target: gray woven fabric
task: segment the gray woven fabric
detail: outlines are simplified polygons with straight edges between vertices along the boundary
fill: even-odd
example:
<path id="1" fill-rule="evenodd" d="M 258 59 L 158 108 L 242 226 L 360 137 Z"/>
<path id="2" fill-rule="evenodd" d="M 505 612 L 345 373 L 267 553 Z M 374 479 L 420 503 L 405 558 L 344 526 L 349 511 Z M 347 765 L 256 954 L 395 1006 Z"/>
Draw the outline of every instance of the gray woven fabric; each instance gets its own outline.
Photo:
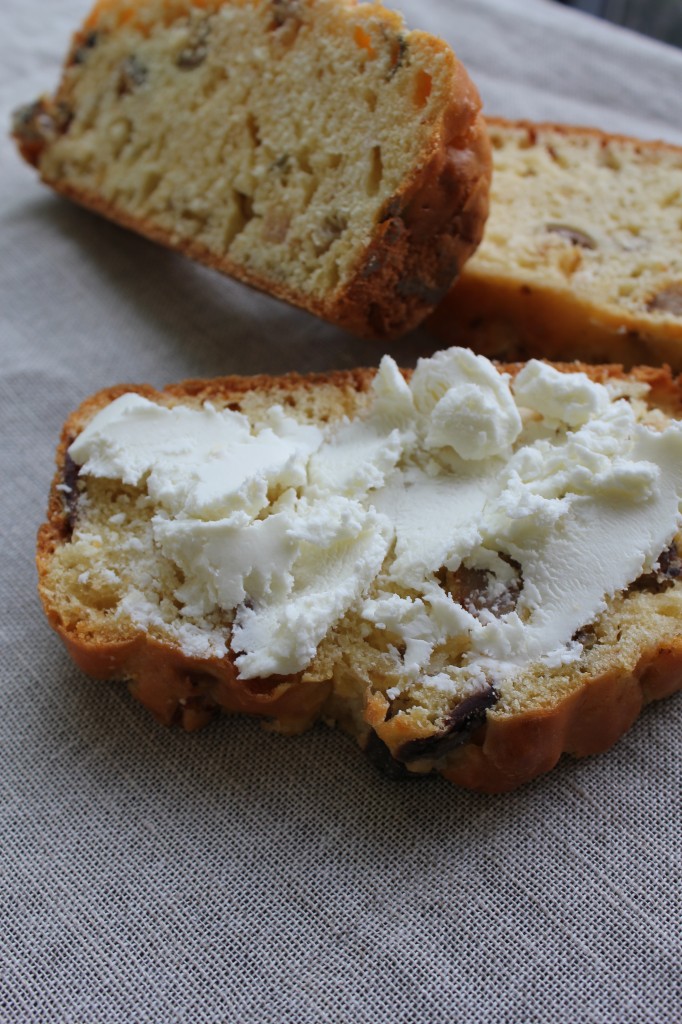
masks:
<path id="1" fill-rule="evenodd" d="M 113 227 L 49 194 L 0 140 L 0 380 L 2 505 L 0 788 L 0 1020 L 10 1022 L 249 1024 L 501 1022 L 673 1022 L 682 1019 L 680 802 L 681 697 L 653 706 L 610 754 L 580 762 L 565 760 L 553 773 L 512 796 L 485 797 L 456 790 L 440 780 L 395 784 L 377 775 L 349 740 L 322 727 L 293 740 L 265 733 L 253 722 L 224 719 L 193 737 L 164 730 L 134 704 L 120 684 L 91 682 L 74 669 L 43 619 L 35 594 L 34 535 L 43 514 L 56 438 L 65 415 L 89 392 L 119 380 L 165 382 L 191 375 L 332 368 L 379 361 L 380 351 Z M 679 101 L 682 54 L 540 0 L 405 0 L 409 21 L 447 36 L 474 72 L 491 112 L 572 120 L 682 141 Z M 0 92 L 1 115 L 53 84 L 69 33 L 86 11 L 80 0 L 4 0 Z M 430 343 L 417 333 L 396 346 L 397 358 L 408 363 Z"/>

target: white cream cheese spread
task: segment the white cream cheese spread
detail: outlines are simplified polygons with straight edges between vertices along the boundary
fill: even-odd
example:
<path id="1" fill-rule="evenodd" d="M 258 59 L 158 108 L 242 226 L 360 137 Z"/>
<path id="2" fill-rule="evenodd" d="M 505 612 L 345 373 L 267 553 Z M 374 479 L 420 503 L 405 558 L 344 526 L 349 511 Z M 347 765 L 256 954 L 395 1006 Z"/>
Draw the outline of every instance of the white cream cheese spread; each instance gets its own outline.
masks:
<path id="1" fill-rule="evenodd" d="M 124 394 L 95 416 L 68 450 L 82 474 L 113 479 L 145 490 L 154 504 L 153 543 L 180 571 L 184 580 L 174 595 L 181 611 L 178 627 L 165 627 L 191 655 L 227 653 L 225 646 L 183 626 L 220 610 L 231 614 L 230 644 L 241 678 L 297 673 L 310 664 L 322 639 L 349 611 L 388 637 L 397 667 L 392 695 L 416 678 L 445 691 L 494 670 L 514 673 L 535 662 L 565 665 L 582 654 L 574 634 L 606 608 L 606 602 L 654 565 L 681 525 L 682 423 L 670 420 L 661 430 L 641 423 L 633 402 L 580 373 L 562 373 L 536 360 L 527 364 L 513 381 L 482 357 L 458 348 L 419 361 L 408 385 L 392 359 L 385 356 L 374 380 L 371 407 L 359 418 L 330 426 L 299 423 L 276 405 L 256 427 L 243 414 L 211 406 L 161 406 L 135 394 Z M 141 594 L 119 610 L 142 625 L 152 617 Z M 443 658 L 442 651 L 457 648 L 457 658 Z"/>

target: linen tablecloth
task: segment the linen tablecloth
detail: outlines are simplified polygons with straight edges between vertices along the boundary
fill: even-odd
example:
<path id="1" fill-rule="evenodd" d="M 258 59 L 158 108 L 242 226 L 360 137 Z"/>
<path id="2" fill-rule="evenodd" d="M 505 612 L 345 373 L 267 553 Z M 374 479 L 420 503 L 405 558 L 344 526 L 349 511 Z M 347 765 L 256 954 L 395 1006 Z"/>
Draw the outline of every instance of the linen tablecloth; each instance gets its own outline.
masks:
<path id="1" fill-rule="evenodd" d="M 401 784 L 380 777 L 348 739 L 321 726 L 296 739 L 265 733 L 254 721 L 222 719 L 194 736 L 159 727 L 116 683 L 91 682 L 74 668 L 42 617 L 35 589 L 34 536 L 44 512 L 57 434 L 67 413 L 93 390 L 120 381 L 163 383 L 189 376 L 338 368 L 378 362 L 382 351 L 106 223 L 47 192 L 3 137 L 0 146 L 1 665 L 0 756 L 0 1020 L 10 1022 L 249 1024 L 500 1022 L 677 1022 L 682 1019 L 680 806 L 682 697 L 650 707 L 613 752 L 581 762 L 565 759 L 554 772 L 514 794 L 494 797 L 459 791 L 439 779 Z M 489 113 L 570 121 L 682 143 L 682 53 L 543 0 L 403 0 L 408 22 L 448 38 L 477 81 Z M 70 32 L 87 12 L 84 0 L 3 0 L 0 72 L 0 117 L 54 85 Z M 392 348 L 403 364 L 433 349 L 427 334 L 418 331 Z"/>

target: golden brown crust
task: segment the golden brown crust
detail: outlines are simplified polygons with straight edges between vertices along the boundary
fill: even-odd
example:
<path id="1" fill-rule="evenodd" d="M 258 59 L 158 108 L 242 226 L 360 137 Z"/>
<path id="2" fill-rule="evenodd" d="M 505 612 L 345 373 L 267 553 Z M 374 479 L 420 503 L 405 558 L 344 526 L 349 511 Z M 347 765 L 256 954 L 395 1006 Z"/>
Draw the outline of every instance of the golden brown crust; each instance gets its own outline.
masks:
<path id="1" fill-rule="evenodd" d="M 353 272 L 342 288 L 321 299 L 294 289 L 281 280 L 266 277 L 200 242 L 176 236 L 147 217 L 133 215 L 97 194 L 41 173 L 42 180 L 63 196 L 123 226 L 225 274 L 311 312 L 328 321 L 366 338 L 392 339 L 417 326 L 444 297 L 464 265 L 480 243 L 487 216 L 491 166 L 490 147 L 478 93 L 465 70 L 444 42 L 415 32 L 436 55 L 447 58 L 452 76 L 452 97 L 431 134 L 430 145 L 400 191 L 389 199 Z M 23 126 L 15 122 L 14 137 L 24 159 L 40 171 L 43 152 L 51 144 L 50 130 L 41 141 L 39 119 L 53 122 L 53 137 L 57 137 L 60 88 L 53 99 L 43 98 Z M 109 5 L 99 3 L 75 39 L 71 52 L 84 37 L 85 29 L 94 27 Z M 385 16 L 391 24 L 398 24 L 395 13 L 376 6 L 371 16 Z"/>
<path id="2" fill-rule="evenodd" d="M 501 718 L 490 716 L 480 743 L 466 745 L 455 752 L 443 774 L 449 781 L 484 792 L 502 792 L 511 790 L 550 770 L 565 752 L 579 758 L 607 751 L 631 727 L 645 704 L 682 689 L 682 638 L 670 649 L 648 651 L 630 676 L 613 671 L 590 681 L 551 710 Z"/>
<path id="3" fill-rule="evenodd" d="M 581 687 L 549 708 L 509 715 L 489 714 L 484 724 L 474 732 L 470 740 L 454 750 L 438 768 L 443 777 L 458 785 L 481 792 L 496 793 L 511 791 L 552 769 L 564 753 L 577 757 L 589 756 L 609 750 L 633 724 L 645 704 L 671 695 L 682 688 L 682 636 L 664 649 L 654 648 L 644 653 L 632 675 L 614 670 L 595 678 L 587 679 Z M 390 752 L 396 754 L 405 743 L 416 738 L 428 738 L 428 733 L 418 737 L 407 726 L 404 719 L 385 720 L 387 703 L 376 696 L 368 702 L 368 721 Z"/>
<path id="4" fill-rule="evenodd" d="M 682 146 L 677 146 L 662 140 L 642 140 L 632 136 L 609 132 L 590 126 L 574 125 L 552 122 L 536 122 L 525 119 L 507 119 L 502 117 L 486 116 L 486 124 L 491 128 L 513 128 L 526 131 L 532 144 L 536 141 L 536 136 L 546 131 L 555 132 L 569 139 L 577 134 L 584 136 L 590 136 L 606 145 L 610 142 L 632 144 L 638 152 L 676 152 L 682 155 Z"/>
<path id="5" fill-rule="evenodd" d="M 418 325 L 442 299 L 481 240 L 488 212 L 488 199 L 491 171 L 490 146 L 477 92 L 462 65 L 456 65 L 456 100 L 445 113 L 434 153 L 401 194 L 390 200 L 387 209 L 396 212 L 380 223 L 360 268 L 333 306 L 312 310 L 324 318 L 363 336 L 381 339 L 394 337 Z"/>
<path id="6" fill-rule="evenodd" d="M 572 358 L 595 362 L 619 362 L 627 368 L 641 363 L 654 364 L 668 363 L 676 373 L 682 371 L 682 322 L 653 322 L 650 316 L 617 311 L 612 307 L 588 300 L 569 288 L 535 281 L 531 283 L 511 265 L 506 272 L 497 272 L 478 266 L 467 268 L 426 324 L 441 343 L 468 345 L 490 358 L 505 360 L 526 360 L 534 356 L 551 360 Z M 524 121 L 509 121 L 502 118 L 486 118 L 489 127 L 525 131 L 531 146 L 543 132 L 553 132 L 568 139 L 585 136 L 597 140 L 604 146 L 614 143 L 630 146 L 639 154 L 673 153 L 682 156 L 682 148 L 662 141 L 644 141 L 591 128 Z"/>
<path id="7" fill-rule="evenodd" d="M 334 680 L 306 681 L 303 674 L 259 680 L 239 680 L 231 658 L 193 658 L 142 631 L 114 642 L 93 636 L 85 626 L 67 624 L 53 604 L 46 583 L 53 550 L 69 541 L 70 529 L 62 491 L 67 447 L 94 414 L 124 392 L 132 390 L 158 401 L 207 400 L 238 405 L 251 391 L 280 400 L 330 386 L 338 396 L 338 412 L 350 415 L 370 386 L 376 370 L 362 369 L 328 374 L 220 378 L 215 380 L 191 380 L 157 391 L 149 387 L 116 386 L 90 397 L 66 420 L 57 454 L 57 471 L 50 496 L 48 520 L 39 531 L 37 559 L 40 593 L 50 625 L 57 631 L 74 661 L 87 673 L 97 678 L 128 679 L 132 694 L 166 725 L 179 724 L 188 731 L 201 727 L 215 711 L 249 714 L 275 721 L 280 732 L 300 732 L 325 713 Z M 437 771 L 455 784 L 487 792 L 508 791 L 551 769 L 564 752 L 581 757 L 606 750 L 630 727 L 644 705 L 682 689 L 682 623 L 679 635 L 662 646 L 654 644 L 642 650 L 632 672 L 610 670 L 583 681 L 570 695 L 558 699 L 553 707 L 507 715 L 492 709 L 461 746 L 439 761 L 417 760 L 407 765 L 411 772 Z M 564 372 L 582 370 L 599 383 L 623 377 L 650 385 L 650 402 L 671 415 L 682 416 L 682 383 L 665 368 L 639 367 L 627 374 L 616 365 L 554 364 Z M 371 728 L 393 756 L 408 742 L 432 738 L 433 727 L 416 728 L 405 716 L 387 717 L 388 703 L 381 693 L 366 694 L 365 725 L 351 727 L 363 745 Z M 515 376 L 522 366 L 509 363 L 498 368 Z"/>
<path id="8" fill-rule="evenodd" d="M 581 360 L 612 361 L 631 368 L 641 362 L 669 364 L 676 372 L 682 371 L 682 324 L 662 323 L 653 326 L 650 319 L 616 315 L 613 311 L 581 299 L 563 289 L 546 286 L 539 287 L 491 273 L 478 272 L 460 279 L 425 325 L 444 344 L 470 345 L 474 350 L 493 359 L 522 361 L 535 357 L 551 360 L 573 358 Z"/>

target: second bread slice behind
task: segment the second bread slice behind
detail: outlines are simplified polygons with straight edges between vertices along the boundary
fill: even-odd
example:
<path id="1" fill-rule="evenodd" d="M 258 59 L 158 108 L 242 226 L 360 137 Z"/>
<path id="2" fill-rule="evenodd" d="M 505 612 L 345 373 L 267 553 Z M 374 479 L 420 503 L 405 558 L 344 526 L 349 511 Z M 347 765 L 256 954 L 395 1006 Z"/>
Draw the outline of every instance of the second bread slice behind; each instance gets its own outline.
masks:
<path id="1" fill-rule="evenodd" d="M 504 359 L 544 358 L 661 364 L 682 370 L 682 148 L 610 135 L 590 129 L 497 120 L 489 120 L 494 166 L 490 216 L 482 245 L 432 320 L 433 331 L 446 343 L 468 343 L 484 354 Z"/>

